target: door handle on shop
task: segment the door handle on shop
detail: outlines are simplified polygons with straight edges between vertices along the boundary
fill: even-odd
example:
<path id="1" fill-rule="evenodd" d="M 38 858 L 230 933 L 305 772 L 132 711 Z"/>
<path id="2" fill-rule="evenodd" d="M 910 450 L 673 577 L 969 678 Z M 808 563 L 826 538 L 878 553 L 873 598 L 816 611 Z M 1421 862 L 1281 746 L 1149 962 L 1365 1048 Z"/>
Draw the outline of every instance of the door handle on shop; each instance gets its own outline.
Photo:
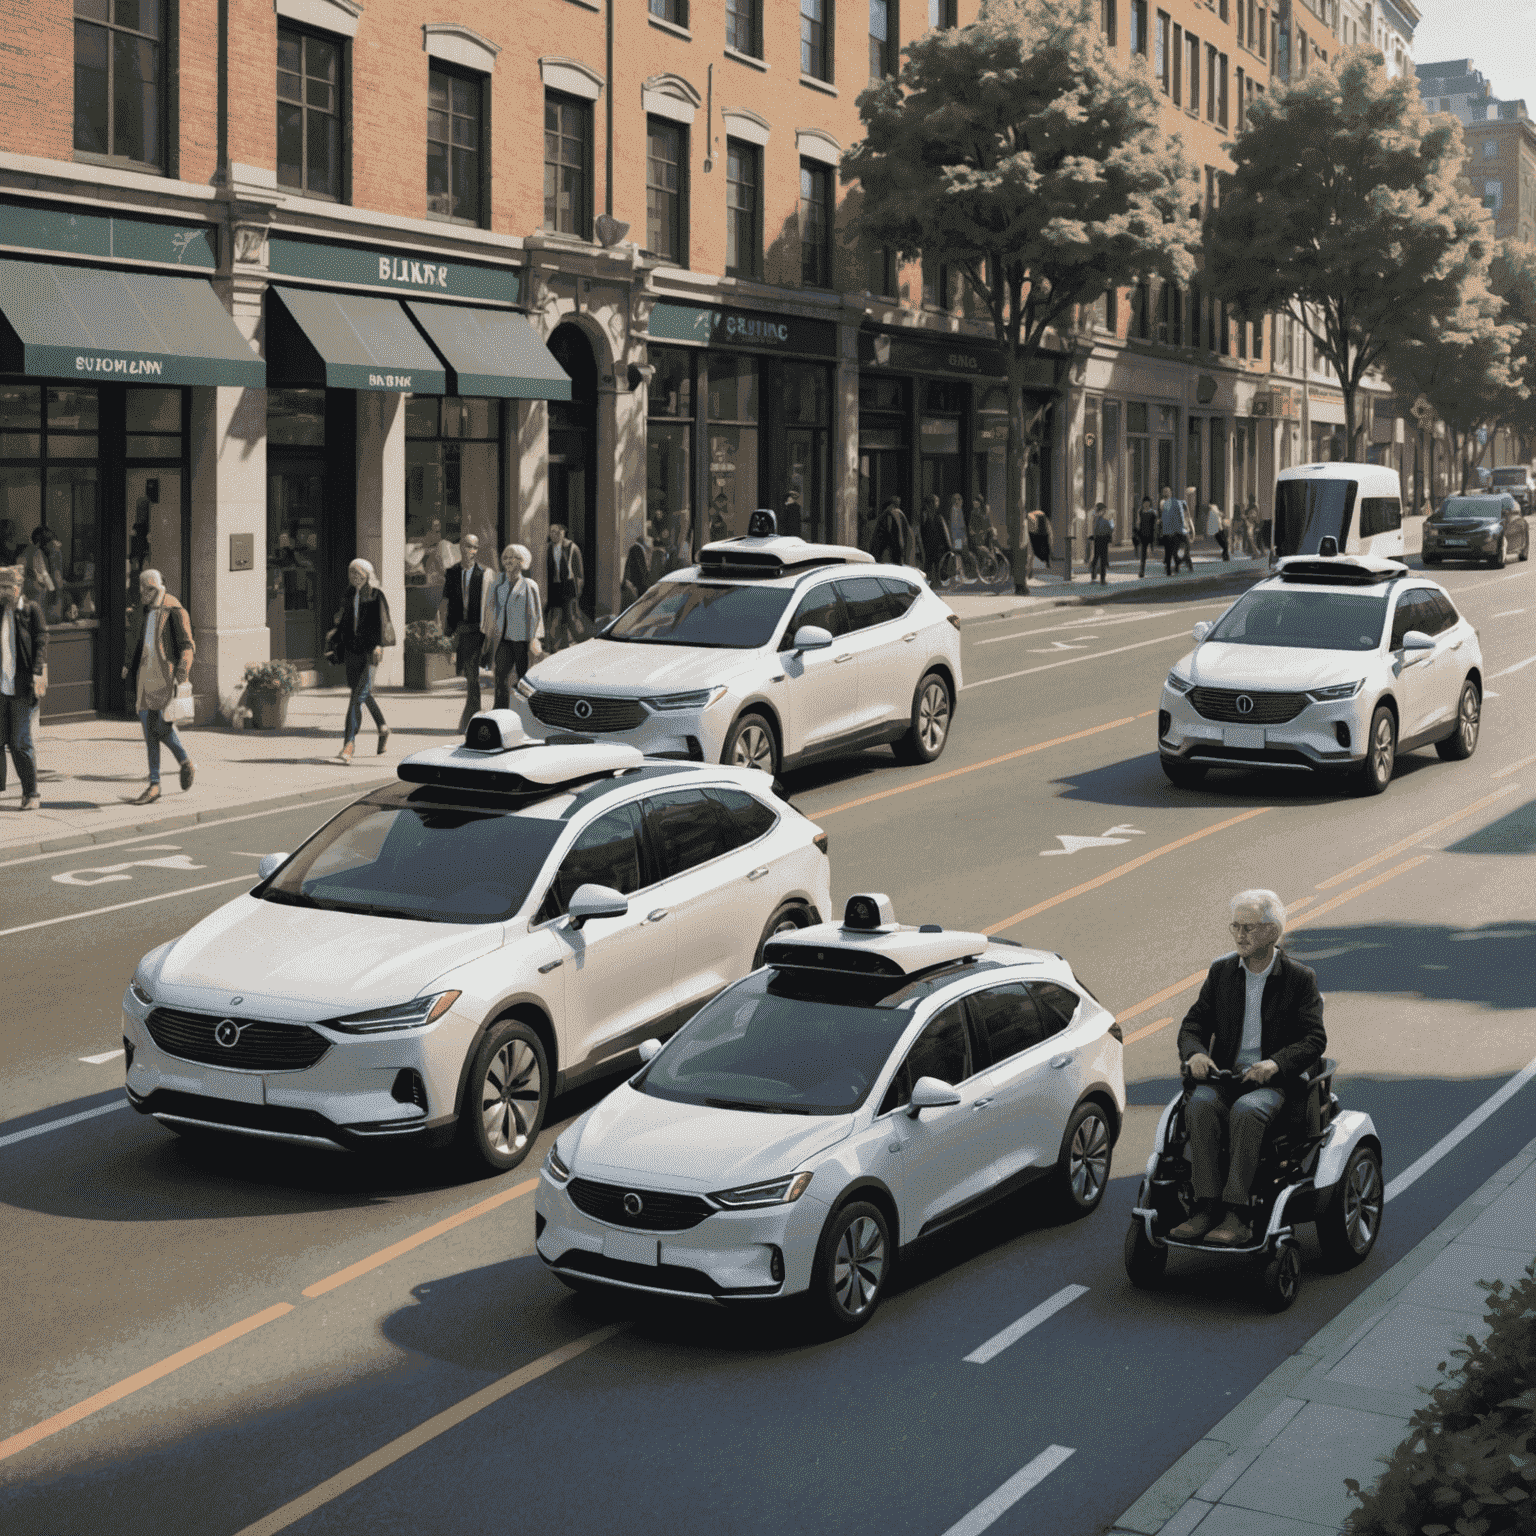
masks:
<path id="1" fill-rule="evenodd" d="M 647 915 L 646 922 L 654 922 L 665 918 L 668 914 L 669 909 L 659 908 L 653 910 Z"/>
<path id="2" fill-rule="evenodd" d="M 752 882 L 765 875 L 769 872 L 769 866 L 760 866 L 747 874 L 747 879 Z"/>
<path id="3" fill-rule="evenodd" d="M 989 1106 L 992 1101 L 990 1097 L 977 1100 L 973 1102 L 973 1111 L 981 1110 Z"/>
<path id="4" fill-rule="evenodd" d="M 1050 1060 L 1049 1065 L 1051 1068 L 1058 1069 L 1063 1068 L 1071 1063 L 1074 1058 L 1071 1054 L 1056 1056 Z"/>
<path id="5" fill-rule="evenodd" d="M 853 659 L 852 653 L 846 653 L 834 658 L 834 664 L 841 664 Z"/>

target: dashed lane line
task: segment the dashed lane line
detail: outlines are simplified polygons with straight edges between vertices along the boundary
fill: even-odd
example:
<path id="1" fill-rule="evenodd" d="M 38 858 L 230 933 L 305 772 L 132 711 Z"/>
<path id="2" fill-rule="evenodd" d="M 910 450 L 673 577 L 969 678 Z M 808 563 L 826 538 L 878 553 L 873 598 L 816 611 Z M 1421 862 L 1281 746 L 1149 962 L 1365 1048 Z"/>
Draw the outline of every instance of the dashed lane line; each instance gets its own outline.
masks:
<path id="1" fill-rule="evenodd" d="M 85 919 L 156 902 L 218 888 L 236 883 L 250 885 L 254 877 L 248 873 L 241 876 L 197 885 L 155 895 L 17 926 L 0 931 L 0 938 L 6 937 L 58 924 Z"/>
<path id="2" fill-rule="evenodd" d="M 1075 1449 L 1052 1444 L 1002 1485 L 990 1496 L 944 1532 L 942 1536 L 978 1536 L 993 1525 L 1052 1472 L 1075 1454 Z"/>
<path id="3" fill-rule="evenodd" d="M 975 1349 L 964 1358 L 965 1363 L 986 1364 L 1027 1334 L 1080 1296 L 1087 1294 L 1089 1287 L 1071 1283 Z"/>
<path id="4" fill-rule="evenodd" d="M 0 1149 L 5 1147 L 115 1111 L 127 1108 L 129 1104 L 123 1099 L 30 1127 L 0 1137 Z"/>
<path id="5" fill-rule="evenodd" d="M 963 684 L 963 691 L 968 691 L 1004 681 L 1012 680 L 1065 666 L 1095 661 L 1149 646 L 1167 643 L 1174 640 L 1190 641 L 1189 629 L 1182 629 L 1178 632 L 1086 655 L 1076 656 Z"/>
<path id="6" fill-rule="evenodd" d="M 124 1048 L 120 1047 L 114 1050 L 94 1055 L 77 1058 L 80 1063 L 93 1065 L 102 1065 L 126 1056 Z"/>
<path id="7" fill-rule="evenodd" d="M 1532 655 L 1513 665 L 1491 675 L 1490 680 L 1496 680 L 1518 672 L 1536 664 L 1536 655 Z"/>

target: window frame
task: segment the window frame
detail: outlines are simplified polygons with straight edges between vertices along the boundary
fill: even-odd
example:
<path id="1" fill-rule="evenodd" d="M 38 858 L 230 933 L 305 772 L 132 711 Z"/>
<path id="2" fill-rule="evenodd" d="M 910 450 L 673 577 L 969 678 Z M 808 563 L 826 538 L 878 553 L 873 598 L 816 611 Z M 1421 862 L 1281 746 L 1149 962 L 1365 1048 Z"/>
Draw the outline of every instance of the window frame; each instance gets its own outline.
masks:
<path id="1" fill-rule="evenodd" d="M 958 26 L 958 0 L 928 0 L 928 25 L 931 30 L 952 29 Z M 1108 0 L 1112 6 L 1115 0 Z"/>
<path id="2" fill-rule="evenodd" d="M 752 58 L 761 59 L 763 55 L 763 0 L 726 0 L 726 36 L 725 47 L 729 50 Z M 748 45 L 743 47 L 740 31 L 736 34 L 737 40 L 733 41 L 733 28 L 738 26 L 744 28 Z"/>
<path id="3" fill-rule="evenodd" d="M 1153 70 L 1157 84 L 1165 95 L 1171 94 L 1172 69 L 1171 55 L 1172 19 L 1168 12 L 1158 8 L 1155 14 L 1153 30 Z"/>
<path id="4" fill-rule="evenodd" d="M 686 269 L 689 265 L 688 205 L 689 201 L 689 133 L 686 125 L 648 113 L 646 120 L 646 199 L 647 203 L 646 254 Z M 657 162 L 652 154 L 652 136 L 658 132 L 675 136 L 677 158 L 673 164 L 677 174 L 678 187 L 671 191 L 652 182 L 652 165 Z M 655 191 L 673 200 L 667 233 L 673 247 L 670 252 L 652 246 L 651 197 Z"/>
<path id="5" fill-rule="evenodd" d="M 627 897 L 637 896 L 659 882 L 658 867 L 650 852 L 645 835 L 645 819 L 640 799 L 633 799 L 597 808 L 560 852 L 531 921 L 531 927 L 558 920 L 566 914 L 568 903 L 558 895 L 561 872 L 583 836 L 609 816 L 625 812 L 631 812 L 631 836 L 635 848 L 639 883 L 633 892 L 623 893 Z"/>
<path id="6" fill-rule="evenodd" d="M 1099 0 L 1099 20 L 1100 30 L 1110 48 L 1116 47 L 1118 29 L 1117 0 Z"/>
<path id="7" fill-rule="evenodd" d="M 651 869 L 656 877 L 655 883 L 660 884 L 704 868 L 733 851 L 726 846 L 733 828 L 727 824 L 725 810 L 717 801 L 710 799 L 701 784 L 684 788 L 656 789 L 639 800 L 641 836 L 648 849 Z M 691 797 L 708 807 L 713 817 L 717 844 L 714 852 L 694 862 L 673 868 L 652 826 L 652 815 L 666 804 L 673 804 L 686 797 Z M 693 810 L 693 819 L 698 820 L 698 805 Z"/>
<path id="8" fill-rule="evenodd" d="M 664 21 L 686 30 L 689 25 L 689 0 L 648 0 L 647 9 L 648 16 Z"/>
<path id="9" fill-rule="evenodd" d="M 871 29 L 869 35 L 871 72 L 870 84 L 877 83 L 880 79 L 893 78 L 899 73 L 900 31 L 899 0 L 869 0 L 871 25 L 873 23 L 876 5 L 884 6 L 885 37 L 879 40 Z M 877 46 L 879 54 L 878 63 L 879 69 L 876 73 L 876 56 Z"/>
<path id="10" fill-rule="evenodd" d="M 829 84 L 835 83 L 835 53 L 834 46 L 836 21 L 835 0 L 800 0 L 800 73 L 804 76 Z M 807 12 L 807 6 L 820 9 L 820 18 Z M 806 68 L 808 60 L 812 67 Z"/>
<path id="11" fill-rule="evenodd" d="M 285 101 L 274 93 L 274 108 L 280 105 L 297 106 L 301 113 L 301 164 L 303 180 L 298 187 L 280 180 L 280 163 L 278 187 L 287 192 L 313 199 L 344 204 L 350 202 L 350 53 L 348 38 L 280 18 L 278 29 L 279 44 L 284 33 L 301 40 L 300 83 L 308 79 L 307 42 L 325 43 L 337 51 L 336 110 L 334 114 L 337 121 L 337 192 L 333 194 L 314 190 L 309 184 L 310 113 L 322 110 L 311 107 L 308 101 Z"/>
<path id="12" fill-rule="evenodd" d="M 72 112 L 71 147 L 73 158 L 84 163 L 112 165 L 169 175 L 171 166 L 171 134 L 175 125 L 171 105 L 171 54 L 177 35 L 176 0 L 162 0 L 160 15 L 160 34 L 152 40 L 149 34 L 116 22 L 109 2 L 105 21 L 80 15 L 72 2 L 71 108 Z M 158 157 L 144 160 L 113 152 L 116 94 L 115 37 L 121 33 L 153 45 L 156 58 L 153 125 Z M 105 110 L 108 150 L 104 152 L 82 148 L 76 140 L 79 91 L 79 27 L 97 27 L 107 34 Z"/>
<path id="13" fill-rule="evenodd" d="M 763 271 L 763 155 L 761 146 L 733 137 L 726 137 L 725 171 L 727 234 L 724 272 L 726 276 L 760 281 Z M 749 244 L 750 262 L 745 266 L 739 261 L 733 266 L 729 260 L 733 236 L 736 240 L 738 259 L 741 253 L 741 243 L 735 223 L 744 214 L 751 226 Z M 752 180 L 748 183 L 731 177 L 731 158 L 733 154 L 741 155 L 751 170 Z M 752 202 L 750 208 L 742 208 L 731 202 L 732 188 L 748 185 L 752 188 Z"/>
<path id="14" fill-rule="evenodd" d="M 437 74 L 450 82 L 448 117 L 450 138 L 447 142 L 449 174 L 448 197 L 451 203 L 455 195 L 452 128 L 454 118 L 461 115 L 453 107 L 451 82 L 456 81 L 473 86 L 476 91 L 475 121 L 477 141 L 474 153 L 476 166 L 475 185 L 475 212 L 473 218 L 458 214 L 435 212 L 429 207 L 426 216 L 431 219 L 473 227 L 486 228 L 489 202 L 488 120 L 487 96 L 490 80 L 488 76 L 433 57 L 429 65 L 429 87 L 428 108 L 429 118 L 428 145 L 435 143 L 430 134 L 431 96 L 431 77 Z"/>
<path id="15" fill-rule="evenodd" d="M 541 228 L 547 232 L 585 240 L 592 239 L 594 196 L 594 163 L 595 159 L 593 103 L 585 98 L 546 88 L 544 92 L 545 136 L 545 152 L 544 165 L 546 184 L 544 199 L 543 219 L 548 219 L 551 201 L 547 189 L 548 174 L 552 163 L 558 168 L 565 167 L 566 162 L 548 160 L 548 112 L 551 104 L 572 109 L 582 125 L 581 141 L 583 156 L 581 171 L 584 186 L 576 229 L 564 230 L 558 226 L 558 206 L 559 190 L 557 185 L 555 204 L 557 216 L 556 223 L 541 222 Z M 574 137 L 557 130 L 561 139 Z"/>
<path id="16" fill-rule="evenodd" d="M 1130 0 L 1129 9 L 1129 45 L 1131 56 L 1147 57 L 1149 50 L 1148 0 Z"/>
<path id="17" fill-rule="evenodd" d="M 818 161 L 800 157 L 801 186 L 797 214 L 801 247 L 801 287 L 828 289 L 832 288 L 833 222 L 834 210 L 831 168 Z M 818 207 L 815 189 L 823 188 L 825 201 L 821 204 L 823 227 L 820 239 L 813 243 L 807 239 L 808 219 L 806 210 Z M 807 254 L 810 250 L 816 252 L 817 272 L 808 272 Z M 807 196 L 806 176 L 810 176 L 811 196 Z"/>

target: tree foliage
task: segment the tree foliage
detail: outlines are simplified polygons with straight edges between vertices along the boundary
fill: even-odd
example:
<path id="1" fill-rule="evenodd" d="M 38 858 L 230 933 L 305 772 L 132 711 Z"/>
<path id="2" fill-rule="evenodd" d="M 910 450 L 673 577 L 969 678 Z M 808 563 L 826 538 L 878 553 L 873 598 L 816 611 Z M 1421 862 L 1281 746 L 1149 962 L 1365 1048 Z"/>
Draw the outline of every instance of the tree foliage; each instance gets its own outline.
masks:
<path id="1" fill-rule="evenodd" d="M 1522 457 L 1530 458 L 1536 441 L 1536 246 L 1521 240 L 1501 241 L 1490 266 L 1489 288 L 1503 303 L 1501 321 L 1509 328 L 1511 353 L 1508 368 L 1514 386 L 1499 417 L 1499 423 L 1519 436 L 1523 441 Z"/>
<path id="2" fill-rule="evenodd" d="M 1335 60 L 1259 97 L 1250 108 L 1230 150 L 1236 164 L 1206 229 L 1206 263 L 1211 289 L 1247 317 L 1287 312 L 1308 331 L 1335 373 L 1344 396 L 1348 453 L 1353 457 L 1357 443 L 1356 393 L 1364 375 L 1397 348 L 1453 321 L 1487 268 L 1494 241 L 1489 214 L 1457 184 L 1465 153 L 1460 125 L 1450 116 L 1425 114 L 1412 73 L 1393 80 L 1375 51 L 1352 47 Z"/>
<path id="3" fill-rule="evenodd" d="M 1065 328 L 1074 307 L 1094 300 L 1108 288 L 1153 275 L 1188 280 L 1197 231 L 1186 214 L 1193 197 L 1192 175 L 1180 146 L 1158 128 L 1158 100 L 1143 60 L 1127 66 L 1104 45 L 1093 0 L 989 0 L 976 25 L 931 31 L 910 46 L 899 79 L 879 81 L 858 98 L 866 136 L 842 158 L 842 180 L 860 183 L 859 234 L 872 245 L 889 247 L 908 261 L 921 254 L 962 273 L 991 322 L 1009 366 L 1007 522 L 1010 546 L 1022 548 L 1021 476 L 1026 442 L 1038 429 L 1044 408 L 1025 421 L 1022 396 L 1030 362 L 1044 355 L 1048 330 Z"/>

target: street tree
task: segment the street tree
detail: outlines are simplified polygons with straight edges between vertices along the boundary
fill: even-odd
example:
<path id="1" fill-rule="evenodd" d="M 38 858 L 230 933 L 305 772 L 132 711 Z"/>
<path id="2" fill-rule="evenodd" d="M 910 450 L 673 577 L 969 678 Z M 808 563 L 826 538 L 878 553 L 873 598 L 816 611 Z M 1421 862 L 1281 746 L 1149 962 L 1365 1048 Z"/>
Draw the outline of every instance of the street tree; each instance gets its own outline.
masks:
<path id="1" fill-rule="evenodd" d="M 1249 106 L 1230 150 L 1235 168 L 1222 182 L 1220 204 L 1207 222 L 1205 253 L 1209 287 L 1245 318 L 1288 313 L 1308 332 L 1337 378 L 1344 399 L 1346 454 L 1355 457 L 1361 430 L 1356 399 L 1362 378 L 1393 350 L 1458 315 L 1469 287 L 1484 277 L 1493 247 L 1492 225 L 1486 210 L 1457 184 L 1465 153 L 1460 125 L 1449 115 L 1426 115 L 1412 75 L 1391 79 L 1376 52 L 1354 47 L 1286 85 L 1279 83 Z"/>
<path id="2" fill-rule="evenodd" d="M 1028 448 L 1038 441 L 1048 402 L 1025 413 L 1025 386 L 1037 361 L 1061 355 L 1047 349 L 1048 333 L 1066 331 L 1076 306 L 1092 303 L 1108 289 L 1159 275 L 1182 283 L 1191 275 L 1198 232 L 1188 214 L 1195 186 L 1181 147 L 1158 127 L 1158 100 L 1144 61 L 1126 65 L 1107 47 L 1099 28 L 1097 0 L 986 0 L 977 24 L 932 31 L 910 45 L 899 77 L 880 81 L 858 97 L 865 136 L 842 157 L 842 180 L 861 187 L 855 233 L 872 247 L 887 247 L 907 261 L 922 256 L 960 273 L 991 324 L 1008 369 L 1006 522 L 1018 588 L 1023 589 L 1022 475 Z"/>
<path id="3" fill-rule="evenodd" d="M 1516 388 L 1498 422 L 1520 440 L 1520 457 L 1528 461 L 1536 450 L 1536 245 L 1524 240 L 1513 239 L 1500 242 L 1490 266 L 1489 288 L 1503 302 L 1502 323 L 1511 328 L 1509 372 Z"/>

